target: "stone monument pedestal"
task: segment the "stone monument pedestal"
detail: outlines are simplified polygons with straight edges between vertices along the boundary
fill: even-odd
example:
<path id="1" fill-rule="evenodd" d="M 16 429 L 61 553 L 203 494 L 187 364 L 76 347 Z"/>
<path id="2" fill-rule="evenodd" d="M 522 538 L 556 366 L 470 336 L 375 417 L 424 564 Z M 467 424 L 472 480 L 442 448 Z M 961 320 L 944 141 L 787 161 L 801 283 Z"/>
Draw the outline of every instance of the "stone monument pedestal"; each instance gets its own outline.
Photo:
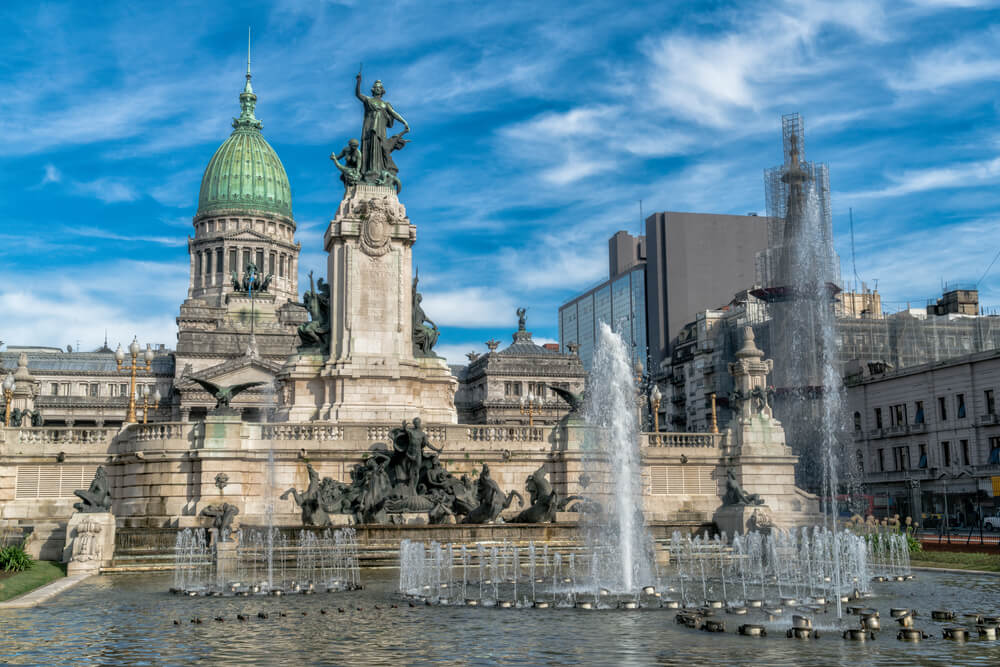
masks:
<path id="1" fill-rule="evenodd" d="M 71 516 L 66 529 L 66 543 L 63 554 L 63 562 L 68 563 L 67 574 L 98 573 L 101 567 L 110 565 L 114 555 L 116 521 L 114 515 L 108 512 L 96 513 L 87 513 L 77 512 Z"/>
<path id="2" fill-rule="evenodd" d="M 720 532 L 724 532 L 729 536 L 746 533 L 753 530 L 762 530 L 764 526 L 762 515 L 770 519 L 773 515 L 771 509 L 768 505 L 740 505 L 724 505 L 717 510 L 714 516 L 714 521 Z M 756 512 L 758 517 L 753 518 Z"/>
<path id="3" fill-rule="evenodd" d="M 444 359 L 434 356 L 431 350 L 438 331 L 423 315 L 412 265 L 412 246 L 416 239 L 416 226 L 410 223 L 393 187 L 362 183 L 347 187 L 337 212 L 324 235 L 324 248 L 328 254 L 328 286 L 322 284 L 318 293 L 329 290 L 329 349 L 304 349 L 289 359 L 277 376 L 282 386 L 277 419 L 295 422 L 317 420 L 344 423 L 398 423 L 419 416 L 427 423 L 446 424 L 458 423 L 454 399 L 458 384 Z M 320 369 L 320 355 L 326 357 Z"/>
<path id="4" fill-rule="evenodd" d="M 216 409 L 209 412 L 205 419 L 204 426 L 204 449 L 224 449 L 235 441 L 239 441 L 241 433 L 242 421 L 240 414 L 236 411 L 231 409 Z"/>

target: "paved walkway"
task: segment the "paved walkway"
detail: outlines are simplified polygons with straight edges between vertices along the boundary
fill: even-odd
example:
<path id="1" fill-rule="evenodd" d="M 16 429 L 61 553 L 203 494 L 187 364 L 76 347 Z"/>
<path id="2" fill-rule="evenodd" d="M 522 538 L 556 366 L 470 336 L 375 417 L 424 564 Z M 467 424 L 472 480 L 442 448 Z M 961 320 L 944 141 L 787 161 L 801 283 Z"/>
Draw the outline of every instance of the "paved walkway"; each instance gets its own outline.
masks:
<path id="1" fill-rule="evenodd" d="M 6 602 L 0 602 L 0 609 L 15 608 L 30 608 L 42 603 L 71 588 L 94 573 L 86 573 L 61 578 L 47 584 Z"/>

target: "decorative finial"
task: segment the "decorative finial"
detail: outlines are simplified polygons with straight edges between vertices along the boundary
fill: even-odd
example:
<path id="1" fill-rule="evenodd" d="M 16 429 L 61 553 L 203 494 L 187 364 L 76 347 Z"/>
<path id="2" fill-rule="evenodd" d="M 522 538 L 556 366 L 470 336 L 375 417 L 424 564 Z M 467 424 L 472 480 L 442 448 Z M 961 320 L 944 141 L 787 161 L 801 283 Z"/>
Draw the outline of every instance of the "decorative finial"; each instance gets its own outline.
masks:
<path id="1" fill-rule="evenodd" d="M 241 115 L 233 120 L 233 127 L 237 129 L 255 129 L 259 131 L 263 124 L 256 118 L 254 114 L 257 97 L 254 93 L 251 83 L 250 53 L 251 39 L 250 27 L 248 28 L 247 70 L 245 75 L 246 81 L 243 92 L 239 95 L 241 110 Z"/>

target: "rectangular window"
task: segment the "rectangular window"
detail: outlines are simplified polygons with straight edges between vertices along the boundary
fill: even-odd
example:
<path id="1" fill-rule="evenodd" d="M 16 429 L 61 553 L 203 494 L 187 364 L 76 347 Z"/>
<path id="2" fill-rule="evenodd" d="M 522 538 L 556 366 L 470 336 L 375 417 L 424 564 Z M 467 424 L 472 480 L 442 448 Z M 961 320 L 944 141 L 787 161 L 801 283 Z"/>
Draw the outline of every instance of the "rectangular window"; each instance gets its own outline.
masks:
<path id="1" fill-rule="evenodd" d="M 957 418 L 961 419 L 966 417 L 966 410 L 965 403 L 964 394 L 957 394 L 956 397 L 957 414 Z"/>
<path id="2" fill-rule="evenodd" d="M 269 255 L 269 263 L 267 273 L 274 274 L 275 270 L 276 258 L 276 253 L 272 252 Z"/>
<path id="3" fill-rule="evenodd" d="M 249 249 L 246 249 L 243 251 L 242 266 L 238 267 L 238 271 L 242 276 L 242 274 L 246 267 L 251 261 L 251 253 Z"/>
<path id="4" fill-rule="evenodd" d="M 212 266 L 213 254 L 211 250 L 207 250 L 205 254 L 205 274 L 212 274 Z"/>
<path id="5" fill-rule="evenodd" d="M 197 252 L 195 258 L 196 262 L 195 275 L 201 275 L 202 271 L 202 254 L 199 252 Z"/>
<path id="6" fill-rule="evenodd" d="M 876 428 L 879 429 L 883 428 L 882 413 L 881 408 L 875 408 L 874 411 Z"/>
<path id="7" fill-rule="evenodd" d="M 229 271 L 239 271 L 237 264 L 237 249 L 230 249 L 229 254 Z"/>
<path id="8" fill-rule="evenodd" d="M 923 401 L 915 401 L 915 424 L 924 424 L 924 410 Z"/>
<path id="9" fill-rule="evenodd" d="M 1000 437 L 991 437 L 989 440 L 990 450 L 987 463 L 993 465 L 1000 465 Z"/>
<path id="10" fill-rule="evenodd" d="M 884 472 L 884 449 L 877 449 L 877 454 L 878 472 Z"/>
<path id="11" fill-rule="evenodd" d="M 505 382 L 505 396 L 511 396 L 513 392 L 512 391 L 512 383 L 510 382 Z"/>
<path id="12" fill-rule="evenodd" d="M 960 447 L 962 452 L 963 464 L 965 466 L 970 466 L 970 460 L 969 443 L 967 439 L 961 439 L 960 442 Z"/>
<path id="13" fill-rule="evenodd" d="M 263 271 L 265 266 L 264 261 L 264 254 L 263 250 L 256 250 L 256 264 L 258 271 Z"/>
<path id="14" fill-rule="evenodd" d="M 986 413 L 990 415 L 995 414 L 995 404 L 994 391 L 991 389 L 984 391 Z"/>
<path id="15" fill-rule="evenodd" d="M 942 422 L 947 420 L 947 405 L 945 397 L 938 397 L 938 406 L 939 418 Z"/>
<path id="16" fill-rule="evenodd" d="M 56 396 L 60 395 L 59 394 L 59 385 L 56 383 L 51 383 L 50 387 L 50 391 L 51 395 Z"/>
<path id="17" fill-rule="evenodd" d="M 895 426 L 902 426 L 907 423 L 906 408 L 905 403 L 900 405 L 893 406 L 893 418 Z"/>
<path id="18" fill-rule="evenodd" d="M 119 396 L 128 396 L 128 385 L 123 383 L 119 385 Z"/>
<path id="19" fill-rule="evenodd" d="M 927 453 L 926 444 L 919 444 L 919 451 L 920 455 L 919 460 L 918 467 L 925 470 L 928 466 L 927 461 Z"/>
<path id="20" fill-rule="evenodd" d="M 216 250 L 216 273 L 223 273 L 223 251 L 221 248 Z"/>
<path id="21" fill-rule="evenodd" d="M 942 467 L 950 467 L 951 465 L 950 445 L 949 441 L 943 441 L 940 443 L 941 449 L 941 455 Z"/>
<path id="22" fill-rule="evenodd" d="M 521 383 L 519 382 L 514 382 L 513 384 L 514 394 L 517 396 L 521 396 L 522 393 L 521 388 L 522 390 Z"/>
<path id="23" fill-rule="evenodd" d="M 894 447 L 893 451 L 895 470 L 900 471 L 904 471 L 909 469 L 909 446 L 901 446 L 899 447 Z"/>
<path id="24" fill-rule="evenodd" d="M 61 390 L 62 395 L 69 396 L 71 395 L 70 387 L 70 383 L 63 383 L 62 382 L 60 392 Z"/>
<path id="25" fill-rule="evenodd" d="M 99 394 L 99 385 L 95 383 L 90 385 L 90 396 L 93 397 L 97 397 Z"/>
<path id="26" fill-rule="evenodd" d="M 284 277 L 285 273 L 285 255 L 281 254 L 279 258 L 279 274 L 278 272 L 279 277 Z"/>

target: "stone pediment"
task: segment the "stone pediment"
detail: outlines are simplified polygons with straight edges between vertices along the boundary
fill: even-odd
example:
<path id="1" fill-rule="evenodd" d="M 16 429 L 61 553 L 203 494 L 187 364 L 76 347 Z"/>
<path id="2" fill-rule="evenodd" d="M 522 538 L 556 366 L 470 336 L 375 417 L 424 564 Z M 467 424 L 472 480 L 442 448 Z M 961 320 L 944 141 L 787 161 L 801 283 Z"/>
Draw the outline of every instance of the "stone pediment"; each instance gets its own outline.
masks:
<path id="1" fill-rule="evenodd" d="M 239 357 L 205 369 L 193 374 L 193 376 L 220 386 L 227 386 L 249 382 L 260 382 L 271 383 L 282 364 L 265 359 L 257 358 Z M 189 390 L 202 391 L 201 386 L 191 380 L 191 376 L 184 376 L 176 387 L 182 391 Z"/>
<path id="2" fill-rule="evenodd" d="M 226 240 L 259 241 L 272 242 L 277 240 L 266 234 L 250 229 L 241 229 L 225 233 L 222 237 Z"/>

